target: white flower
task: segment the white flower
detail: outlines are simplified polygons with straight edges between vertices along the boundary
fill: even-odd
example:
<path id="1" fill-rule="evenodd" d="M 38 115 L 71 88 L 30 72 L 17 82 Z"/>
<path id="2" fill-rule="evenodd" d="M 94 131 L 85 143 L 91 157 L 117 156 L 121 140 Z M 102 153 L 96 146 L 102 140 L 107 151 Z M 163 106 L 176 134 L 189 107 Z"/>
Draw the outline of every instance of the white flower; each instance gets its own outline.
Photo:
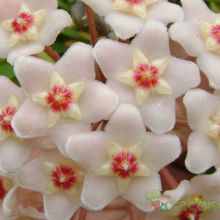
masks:
<path id="1" fill-rule="evenodd" d="M 148 21 L 143 29 L 131 43 L 130 45 L 117 42 L 105 39 L 98 42 L 94 49 L 94 55 L 98 63 L 107 79 L 107 85 L 114 90 L 119 97 L 119 103 L 127 103 L 136 104 L 140 110 L 145 124 L 146 126 L 156 133 L 163 133 L 173 129 L 175 122 L 175 98 L 176 98 L 182 95 L 188 90 L 198 85 L 200 80 L 198 67 L 192 62 L 176 58 L 171 56 L 169 48 L 169 41 L 167 29 L 163 24 L 156 21 Z"/>
<path id="2" fill-rule="evenodd" d="M 30 57 L 23 57 L 19 58 L 15 65 L 15 73 L 27 97 L 27 99 L 15 115 L 12 122 L 14 130 L 19 137 L 26 138 L 30 138 L 48 135 L 55 141 L 62 153 L 63 152 L 66 139 L 73 133 L 88 132 L 90 129 L 90 123 L 98 122 L 115 110 L 117 106 L 117 97 L 107 86 L 100 82 L 94 80 L 95 74 L 94 61 L 92 57 L 92 47 L 83 43 L 78 43 L 73 45 L 59 61 L 55 64 L 50 63 L 38 58 Z"/>
<path id="3" fill-rule="evenodd" d="M 82 0 L 87 4 L 95 10 L 99 15 L 105 16 L 105 20 L 113 29 L 116 35 L 120 38 L 124 40 L 130 38 L 139 32 L 143 26 L 146 20 L 151 19 L 155 19 L 160 21 L 166 24 L 183 20 L 184 15 L 182 9 L 178 5 L 171 3 L 167 2 L 167 0 L 102 0 L 104 1 L 98 0 Z"/>
<path id="4" fill-rule="evenodd" d="M 162 211 L 156 210 L 158 211 L 153 212 L 146 217 L 146 220 L 177 220 L 175 219 L 182 220 L 188 219 L 193 220 L 205 219 L 212 220 L 218 220 L 220 215 L 219 211 L 220 197 L 220 192 L 219 188 L 220 184 L 220 171 L 218 170 L 217 172 L 211 175 L 207 175 L 197 176 L 193 178 L 189 181 L 187 180 L 183 180 L 176 189 L 164 192 L 164 195 L 171 197 L 171 201 L 176 204 L 168 211 Z"/>
<path id="5" fill-rule="evenodd" d="M 4 76 L 0 76 L 0 171 L 8 173 L 12 173 L 16 172 L 19 167 L 26 161 L 30 153 L 33 148 L 54 148 L 54 144 L 52 142 L 49 138 L 45 136 L 37 138 L 23 139 L 19 138 L 15 133 L 12 127 L 12 121 L 14 116 L 21 106 L 25 100 L 25 97 L 22 89 L 17 86 Z"/>
<path id="6" fill-rule="evenodd" d="M 60 219 L 65 220 L 69 220 L 74 213 L 80 206 L 80 195 L 83 178 L 83 172 L 81 168 L 76 164 L 72 161 L 67 158 L 63 157 L 58 151 L 54 150 L 48 150 L 50 151 L 45 151 L 38 157 L 31 161 L 27 163 L 20 169 L 16 175 L 16 182 L 22 187 L 26 189 L 33 190 L 39 192 L 43 194 L 43 198 L 44 208 L 45 214 L 48 220 Z"/>
<path id="7" fill-rule="evenodd" d="M 170 31 L 170 35 L 173 40 L 181 44 L 188 54 L 194 57 L 197 57 L 197 62 L 200 68 L 207 76 L 209 80 L 211 86 L 216 89 L 220 89 L 220 72 L 219 68 L 220 62 L 220 40 L 219 36 L 220 30 L 220 15 L 213 12 L 209 9 L 203 0 L 195 0 L 191 1 L 187 0 L 181 0 L 185 14 L 185 21 L 177 23 L 171 26 Z"/>
<path id="8" fill-rule="evenodd" d="M 46 46 L 53 44 L 61 30 L 67 26 L 70 26 L 72 22 L 70 15 L 63 10 L 57 10 L 58 2 L 57 0 L 37 0 L 39 1 L 31 0 L 23 0 L 19 1 L 15 0 L 9 0 L 5 1 L 0 1 L 0 36 L 1 40 L 0 45 L 0 58 L 7 58 L 12 65 L 20 55 L 29 55 L 41 52 L 44 48 Z"/>
<path id="9" fill-rule="evenodd" d="M 219 116 L 220 112 L 220 99 L 219 95 L 215 94 L 211 94 L 205 91 L 200 89 L 196 89 L 188 92 L 184 98 L 184 103 L 186 107 L 188 120 L 190 126 L 193 131 L 190 135 L 188 142 L 188 148 L 186 160 L 185 162 L 187 169 L 194 173 L 201 173 L 207 170 L 211 167 L 220 164 L 220 147 L 219 124 L 220 120 Z"/>
<path id="10" fill-rule="evenodd" d="M 161 189 L 161 185 L 160 178 L 158 174 L 159 170 L 176 159 L 180 154 L 181 150 L 180 143 L 177 137 L 173 135 L 156 135 L 146 131 L 140 114 L 138 110 L 135 106 L 128 104 L 122 104 L 114 114 L 105 129 L 105 132 L 99 131 L 81 134 L 72 136 L 68 139 L 66 149 L 69 156 L 83 167 L 86 171 L 81 198 L 82 203 L 91 210 L 100 210 L 120 195 L 137 206 L 139 208 L 145 211 L 152 211 L 150 202 L 146 198 L 146 193 L 150 191 L 157 191 Z"/>

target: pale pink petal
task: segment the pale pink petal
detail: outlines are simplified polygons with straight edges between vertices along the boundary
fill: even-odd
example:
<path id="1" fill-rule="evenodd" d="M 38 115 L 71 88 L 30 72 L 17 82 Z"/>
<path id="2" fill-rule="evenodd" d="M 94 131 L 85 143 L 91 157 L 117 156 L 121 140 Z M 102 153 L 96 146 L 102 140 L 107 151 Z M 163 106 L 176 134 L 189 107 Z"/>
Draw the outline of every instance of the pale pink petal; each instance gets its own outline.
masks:
<path id="1" fill-rule="evenodd" d="M 200 28 L 197 22 L 180 22 L 174 24 L 170 27 L 169 32 L 171 39 L 179 43 L 186 51 L 189 55 L 194 56 L 199 56 L 205 49 L 205 47 L 204 42 L 200 33 Z"/>
<path id="2" fill-rule="evenodd" d="M 0 21 L 6 20 L 14 17 L 17 13 L 21 5 L 22 1 L 23 0 L 10 0 L 4 1 L 6 0 L 0 0 Z"/>
<path id="3" fill-rule="evenodd" d="M 0 166 L 5 172 L 9 173 L 13 173 L 17 171 L 23 164 L 27 159 L 30 153 L 30 147 L 32 146 L 27 146 L 27 145 L 21 142 L 19 144 L 19 141 L 12 138 L 9 138 L 0 143 Z"/>
<path id="4" fill-rule="evenodd" d="M 53 64 L 38 58 L 32 57 L 21 57 L 16 63 L 14 69 L 15 69 L 15 73 L 20 83 L 26 94 L 27 95 L 31 96 L 35 94 L 43 91 L 47 91 L 49 89 L 51 77 L 54 70 L 54 68 Z"/>
<path id="5" fill-rule="evenodd" d="M 152 21 L 147 22 L 142 30 L 132 42 L 131 44 L 133 48 L 141 50 L 147 58 L 151 61 L 162 58 L 166 58 L 170 56 L 169 43 L 169 39 L 166 26 L 160 22 L 151 20 Z"/>
<path id="6" fill-rule="evenodd" d="M 6 77 L 4 76 L 0 76 L 0 107 L 3 107 L 7 102 L 11 95 L 15 95 L 18 99 L 20 103 L 21 105 L 24 99 L 24 95 L 22 89 L 15 84 Z"/>
<path id="7" fill-rule="evenodd" d="M 58 6 L 58 0 L 37 0 L 39 1 L 33 0 L 26 0 L 26 1 L 28 5 L 31 9 L 31 10 L 36 11 L 42 9 L 51 10 L 55 10 Z"/>
<path id="8" fill-rule="evenodd" d="M 215 173 L 208 175 L 198 175 L 191 179 L 191 183 L 192 187 L 191 191 L 197 193 L 204 194 L 204 196 L 208 196 L 211 201 L 211 197 L 214 197 L 219 198 L 219 194 L 220 190 L 219 187 L 220 175 L 220 171 L 218 168 L 217 171 Z"/>
<path id="9" fill-rule="evenodd" d="M 107 134 L 111 137 L 112 141 L 126 145 L 136 144 L 138 141 L 139 143 L 145 133 L 145 128 L 140 114 L 138 110 L 135 106 L 128 104 L 121 104 L 118 109 L 113 115 L 111 119 L 107 125 L 105 131 L 106 129 Z"/>
<path id="10" fill-rule="evenodd" d="M 8 45 L 9 35 L 1 26 L 0 29 L 0 39 L 1 37 L 0 46 L 0 58 L 6 58 L 9 52 L 10 51 Z"/>
<path id="11" fill-rule="evenodd" d="M 3 220 L 17 220 L 13 217 L 9 217 L 5 216 L 1 207 L 0 208 L 0 219 Z"/>
<path id="12" fill-rule="evenodd" d="M 70 26 L 71 26 L 72 22 L 72 20 L 70 16 L 66 11 L 62 10 L 53 10 L 55 11 L 48 12 L 45 18 L 45 20 L 41 29 L 40 34 L 40 40 L 43 44 L 48 45 L 50 45 L 54 43 L 58 35 L 65 27 Z"/>
<path id="13" fill-rule="evenodd" d="M 103 132 L 99 131 L 100 132 L 96 131 L 97 132 L 93 132 L 76 135 L 71 136 L 68 140 L 66 146 L 66 150 L 69 157 L 81 165 L 85 170 L 89 172 L 94 171 L 97 169 L 106 161 L 107 157 L 107 143 L 110 141 L 108 136 Z M 88 157 L 89 154 L 89 159 Z"/>
<path id="14" fill-rule="evenodd" d="M 69 220 L 75 212 L 79 207 L 80 206 L 78 200 L 77 202 L 73 202 L 62 192 L 58 193 L 55 193 L 50 195 L 44 196 L 44 205 L 46 217 L 49 219 L 47 220 Z"/>
<path id="15" fill-rule="evenodd" d="M 60 73 L 60 74 L 68 84 L 78 81 L 91 79 L 95 79 L 95 74 L 94 59 L 92 55 L 92 47 L 89 45 L 81 43 L 74 43 L 65 53 L 59 61 L 55 64 L 55 68 L 56 72 Z"/>
<path id="16" fill-rule="evenodd" d="M 205 52 L 197 59 L 197 63 L 199 66 L 202 72 L 204 72 L 208 78 L 211 86 L 216 89 L 220 89 L 220 71 L 219 67 L 220 63 L 220 59 L 218 54 L 211 53 L 209 52 Z"/>
<path id="17" fill-rule="evenodd" d="M 52 149 L 57 147 L 53 142 L 50 137 L 46 136 L 41 136 L 43 137 L 38 137 L 29 139 L 25 139 L 25 143 L 31 147 L 34 148 Z"/>
<path id="18" fill-rule="evenodd" d="M 92 8 L 93 8 L 94 11 L 103 16 L 107 14 L 111 11 L 112 5 L 112 0 L 106 0 L 103 2 L 95 0 L 81 0 L 88 5 Z"/>
<path id="19" fill-rule="evenodd" d="M 165 191 L 164 195 L 170 196 L 172 201 L 176 201 L 177 202 L 188 195 L 190 195 L 192 192 L 192 186 L 191 182 L 190 182 L 187 180 L 182 180 L 177 187 L 178 188 L 176 188 L 172 190 Z"/>
<path id="20" fill-rule="evenodd" d="M 71 135 L 76 135 L 80 133 L 83 133 L 91 131 L 89 130 L 91 129 L 89 124 L 84 123 L 76 121 L 64 120 L 60 120 L 56 125 L 56 126 L 51 129 L 50 128 L 49 134 L 51 138 L 54 142 L 60 151 L 60 152 L 64 154 L 66 153 L 65 146 L 66 143 L 68 139 Z"/>
<path id="21" fill-rule="evenodd" d="M 185 164 L 187 168 L 190 172 L 198 174 L 204 172 L 213 166 L 220 162 L 219 152 L 216 145 L 214 143 L 207 135 L 196 132 L 193 132 L 190 136 L 188 142 L 188 149 Z"/>
<path id="22" fill-rule="evenodd" d="M 47 173 L 43 168 L 42 164 L 45 162 L 50 162 L 62 160 L 64 158 L 55 150 L 47 150 L 49 151 L 44 151 L 41 156 L 25 164 L 16 174 L 16 183 L 20 186 L 26 189 L 35 190 L 33 191 L 43 192 L 49 180 L 49 177 Z"/>
<path id="23" fill-rule="evenodd" d="M 202 131 L 202 132 L 206 130 L 208 126 L 208 121 L 210 116 L 215 113 L 217 109 L 219 106 L 219 98 L 203 90 L 199 89 L 188 91 L 184 97 L 184 104 L 186 107 L 188 121 L 191 128 L 196 131 Z"/>
<path id="24" fill-rule="evenodd" d="M 144 23 L 144 20 L 136 16 L 126 15 L 125 13 L 115 12 L 110 12 L 105 18 L 106 23 L 110 25 L 113 29 L 117 37 L 124 40 L 128 39 L 132 37 L 139 32 L 142 27 Z"/>
<path id="25" fill-rule="evenodd" d="M 146 101 L 144 105 L 140 107 L 140 109 L 144 122 L 145 126 L 146 126 L 151 130 L 156 133 L 160 133 L 159 134 L 171 131 L 175 124 L 175 101 L 173 97 L 172 96 L 152 95 L 146 100 Z"/>
<path id="26" fill-rule="evenodd" d="M 185 16 L 185 20 L 193 20 L 197 21 L 201 19 L 205 20 L 209 20 L 213 19 L 214 15 L 215 15 L 208 7 L 204 1 L 200 0 L 192 0 L 194 1 L 186 0 L 181 0 L 181 1 L 183 8 Z"/>
<path id="27" fill-rule="evenodd" d="M 47 122 L 48 114 L 47 108 L 46 110 L 45 107 L 40 106 L 38 103 L 34 103 L 34 102 L 28 99 L 24 103 L 18 110 L 13 118 L 12 123 L 13 128 L 16 134 L 20 137 L 25 138 L 29 138 L 43 136 L 47 135 L 48 126 Z"/>
<path id="28" fill-rule="evenodd" d="M 82 203 L 87 207 L 92 210 L 100 210 L 102 209 L 112 201 L 116 198 L 117 198 L 119 194 L 116 183 L 112 177 L 101 176 L 91 175 L 87 174 L 84 179 L 84 183 L 81 198 Z"/>
<path id="29" fill-rule="evenodd" d="M 146 198 L 146 194 L 147 192 L 160 191 L 161 189 L 161 183 L 159 175 L 152 175 L 154 176 L 144 177 L 138 177 L 132 180 L 130 184 L 129 185 L 128 191 L 126 193 L 124 197 L 129 201 L 136 205 L 138 208 L 146 212 L 148 212 L 152 211 L 151 202 Z"/>
<path id="30" fill-rule="evenodd" d="M 134 89 L 133 88 L 126 85 L 117 80 L 116 80 L 111 79 L 107 81 L 106 85 L 116 93 L 114 94 L 117 94 L 119 101 L 118 99 L 119 104 L 122 103 L 127 103 L 136 105 L 136 101 Z"/>
<path id="31" fill-rule="evenodd" d="M 24 44 L 22 44 L 16 47 L 12 50 L 10 52 L 7 58 L 7 60 L 10 64 L 14 65 L 17 59 L 21 56 L 25 56 L 30 55 L 37 54 L 43 51 L 44 47 L 41 42 L 33 42 L 31 43 L 23 45 Z"/>
<path id="32" fill-rule="evenodd" d="M 182 8 L 176 4 L 164 1 L 159 1 L 154 4 L 151 5 L 147 11 L 149 20 L 150 19 L 154 19 L 162 22 L 167 25 L 167 24 L 175 22 L 179 22 L 183 20 L 184 18 L 184 14 Z M 163 11 L 165 13 L 160 13 Z"/>
<path id="33" fill-rule="evenodd" d="M 103 119 L 115 110 L 118 104 L 118 98 L 116 94 L 109 88 L 104 84 L 100 82 L 96 81 L 88 81 L 84 90 L 81 96 L 80 97 L 79 105 L 83 115 L 83 119 L 88 122 L 95 122 L 99 121 Z"/>
<path id="34" fill-rule="evenodd" d="M 127 44 L 125 44 L 111 40 L 103 39 L 104 40 L 99 40 L 95 47 L 93 51 L 95 59 L 101 68 L 105 76 L 109 79 L 116 78 L 114 77 L 120 74 L 121 74 L 126 71 L 132 67 L 132 48 Z"/>
<path id="35" fill-rule="evenodd" d="M 34 190 L 34 191 L 43 192 L 47 183 L 48 183 L 49 179 L 48 174 L 41 168 L 43 168 L 42 163 L 44 162 L 41 158 L 37 158 L 26 164 L 17 172 L 16 177 L 16 181 L 18 185 L 27 189 Z"/>
<path id="36" fill-rule="evenodd" d="M 158 172 L 161 169 L 170 163 L 177 159 L 181 152 L 181 147 L 179 139 L 174 135 L 168 135 L 170 134 L 164 135 L 156 135 L 152 133 L 148 132 L 145 136 L 144 141 L 145 146 L 144 147 L 142 157 L 144 164 L 154 173 Z"/>
<path id="37" fill-rule="evenodd" d="M 2 208 L 5 215 L 8 216 L 8 217 L 13 215 L 14 214 L 16 213 L 13 213 L 13 207 L 15 206 L 16 200 L 15 195 L 17 188 L 16 186 L 12 188 L 6 195 L 2 203 Z M 0 216 L 1 217 L 1 214 Z M 1 219 L 3 218 L 0 218 Z"/>
<path id="38" fill-rule="evenodd" d="M 190 61 L 185 60 L 176 58 L 172 56 L 169 60 L 169 62 L 168 66 L 163 75 L 163 77 L 167 83 L 168 83 L 172 90 L 172 94 L 175 98 L 180 96 L 182 95 L 190 89 L 196 87 L 200 82 L 200 73 L 198 68 L 196 64 Z"/>

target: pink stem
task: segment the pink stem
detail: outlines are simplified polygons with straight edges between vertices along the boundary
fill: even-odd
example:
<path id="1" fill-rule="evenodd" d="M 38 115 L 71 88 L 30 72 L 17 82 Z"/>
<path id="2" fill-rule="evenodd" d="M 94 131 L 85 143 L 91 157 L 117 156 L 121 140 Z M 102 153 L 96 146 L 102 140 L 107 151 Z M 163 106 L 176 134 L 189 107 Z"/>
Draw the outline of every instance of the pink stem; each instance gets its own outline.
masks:
<path id="1" fill-rule="evenodd" d="M 96 25 L 95 19 L 95 15 L 92 9 L 88 6 L 86 6 L 87 17 L 88 21 L 89 33 L 90 31 L 92 42 L 92 44 L 94 47 L 98 39 Z M 95 63 L 96 79 L 104 83 L 106 82 L 106 79 L 104 75 L 97 64 L 98 63 Z"/>
<path id="2" fill-rule="evenodd" d="M 87 210 L 83 208 L 80 208 L 79 215 L 79 220 L 86 220 Z"/>
<path id="3" fill-rule="evenodd" d="M 47 55 L 51 57 L 55 62 L 59 60 L 60 58 L 59 54 L 51 47 L 47 47 L 49 46 L 45 47 L 44 51 L 46 51 L 44 52 L 48 54 Z"/>
<path id="4" fill-rule="evenodd" d="M 127 206 L 130 219 L 131 220 L 138 220 L 137 216 L 137 212 L 135 211 L 137 211 L 135 207 L 132 203 L 128 202 L 128 205 Z"/>
<path id="5" fill-rule="evenodd" d="M 163 168 L 160 172 L 161 178 L 165 180 L 163 181 L 166 181 L 167 184 L 170 189 L 174 189 L 178 186 L 178 182 L 171 173 L 168 168 Z"/>
<path id="6" fill-rule="evenodd" d="M 176 119 L 176 126 L 180 126 L 184 127 L 189 128 L 189 125 L 187 121 L 185 120 L 180 119 Z"/>

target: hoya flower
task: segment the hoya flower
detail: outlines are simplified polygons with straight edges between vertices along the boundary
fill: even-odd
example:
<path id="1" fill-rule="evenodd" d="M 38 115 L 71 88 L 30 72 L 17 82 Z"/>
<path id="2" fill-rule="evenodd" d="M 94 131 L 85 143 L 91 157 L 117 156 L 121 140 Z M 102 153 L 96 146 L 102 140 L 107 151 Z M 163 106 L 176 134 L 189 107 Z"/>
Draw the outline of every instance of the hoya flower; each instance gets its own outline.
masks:
<path id="1" fill-rule="evenodd" d="M 176 159 L 180 155 L 181 149 L 179 139 L 173 135 L 156 135 L 146 131 L 140 114 L 138 110 L 135 106 L 128 104 L 121 104 L 117 111 L 113 115 L 111 119 L 106 126 L 105 131 L 98 131 L 71 136 L 67 142 L 66 149 L 69 156 L 83 167 L 86 172 L 82 191 L 81 200 L 84 205 L 90 209 L 95 210 L 101 210 L 109 203 L 120 195 L 137 206 L 140 210 L 147 211 L 152 210 L 150 203 L 146 198 L 147 192 L 161 189 L 161 185 L 160 178 L 158 174 L 159 170 Z"/>
<path id="2" fill-rule="evenodd" d="M 12 0 L 0 0 L 0 37 L 1 41 L 0 46 L 0 58 L 7 58 L 9 62 L 13 64 L 18 57 L 22 55 L 28 55 L 35 54 L 41 52 L 44 48 L 46 46 L 53 44 L 61 30 L 68 26 L 73 22 L 69 14 L 63 10 L 58 10 L 58 1 L 56 0 Z"/>
<path id="3" fill-rule="evenodd" d="M 58 151 L 54 150 L 50 150 L 43 152 L 40 156 L 26 164 L 20 169 L 16 175 L 16 181 L 21 187 L 39 192 L 43 194 L 44 211 L 46 216 L 48 220 L 60 219 L 65 220 L 69 220 L 74 213 L 80 206 L 80 195 L 84 173 L 82 169 L 75 163 L 67 158 L 63 157 Z"/>
<path id="4" fill-rule="evenodd" d="M 52 148 L 55 146 L 52 142 L 48 137 L 44 137 L 28 139 L 22 139 L 16 136 L 12 127 L 12 120 L 15 114 L 18 110 L 24 101 L 24 97 L 23 90 L 10 81 L 9 79 L 3 76 L 0 76 L 0 170 L 4 172 L 14 173 L 27 159 L 30 154 L 31 150 L 35 147 L 40 148 L 38 147 L 47 148 Z"/>
<path id="5" fill-rule="evenodd" d="M 200 80 L 198 67 L 192 62 L 176 58 L 171 56 L 169 48 L 169 41 L 167 29 L 163 24 L 156 21 L 148 21 L 143 29 L 130 44 L 125 44 L 105 39 L 99 41 L 94 49 L 94 55 L 103 72 L 107 78 L 107 85 L 114 90 L 119 97 L 119 103 L 129 103 L 137 105 L 141 113 L 146 126 L 156 133 L 163 133 L 172 129 L 175 122 L 175 99 L 183 94 L 188 90 L 198 85 Z"/>
<path id="6" fill-rule="evenodd" d="M 201 173 L 207 170 L 211 167 L 220 164 L 220 138 L 219 134 L 220 112 L 220 96 L 216 94 L 211 94 L 205 91 L 200 89 L 196 89 L 188 92 L 184 98 L 184 103 L 186 107 L 188 120 L 190 126 L 193 131 L 190 135 L 188 142 L 188 148 L 186 160 L 185 162 L 187 169 L 194 173 Z"/>
<path id="7" fill-rule="evenodd" d="M 211 86 L 216 89 L 220 89 L 220 71 L 218 67 L 220 64 L 220 40 L 219 36 L 220 30 L 220 15 L 213 12 L 209 9 L 203 0 L 195 0 L 191 1 L 187 0 L 181 0 L 182 5 L 185 13 L 185 21 L 177 23 L 171 26 L 170 31 L 170 35 L 173 40 L 181 44 L 188 54 L 194 57 L 197 57 L 197 62 L 200 68 L 207 76 L 209 80 Z"/>
<path id="8" fill-rule="evenodd" d="M 15 113 L 24 100 L 24 96 L 22 90 L 5 77 L 0 75 L 0 170 L 8 172 L 15 172 L 18 168 L 20 166 L 24 163 L 28 156 L 30 151 L 30 147 L 23 140 L 19 140 L 14 133 L 13 129 L 11 125 L 11 121 Z"/>
<path id="9" fill-rule="evenodd" d="M 60 150 L 63 151 L 64 145 L 67 137 L 72 133 L 87 132 L 90 130 L 90 124 L 101 120 L 113 111 L 117 105 L 117 96 L 107 86 L 100 82 L 94 80 L 95 76 L 94 61 L 92 57 L 92 49 L 89 45 L 78 43 L 73 45 L 59 61 L 55 64 L 33 57 L 22 57 L 15 63 L 15 73 L 26 95 L 27 99 L 15 115 L 12 122 L 14 130 L 19 137 L 26 138 L 48 135 L 56 142 Z"/>
<path id="10" fill-rule="evenodd" d="M 42 200 L 40 194 L 37 193 L 32 191 L 23 189 L 15 185 L 14 176 L 1 173 L 0 176 L 0 216 L 1 220 L 17 220 L 42 219 L 40 220 L 46 219 L 44 214 L 42 213 L 40 209 L 42 209 Z"/>
<path id="11" fill-rule="evenodd" d="M 120 38 L 125 40 L 131 38 L 139 32 L 143 26 L 146 20 L 151 19 L 155 19 L 160 21 L 166 24 L 183 20 L 184 16 L 181 7 L 175 4 L 167 2 L 167 0 L 106 0 L 102 1 L 98 0 L 82 0 L 87 4 L 95 10 L 99 15 L 104 16 L 106 23 L 110 25 L 113 29 L 116 35 Z M 163 13 L 160 12 L 163 11 Z"/>
<path id="12" fill-rule="evenodd" d="M 220 174 L 219 169 L 217 172 L 211 175 L 207 175 L 197 176 L 193 178 L 189 181 L 187 180 L 183 180 L 176 189 L 164 192 L 164 196 L 169 196 L 170 200 L 170 203 L 173 203 L 172 209 L 163 211 L 156 210 L 158 211 L 153 212 L 146 217 L 146 220 L 196 220 L 205 219 L 214 220 L 219 219 L 220 213 L 219 214 L 220 194 L 219 186 L 220 180 Z"/>

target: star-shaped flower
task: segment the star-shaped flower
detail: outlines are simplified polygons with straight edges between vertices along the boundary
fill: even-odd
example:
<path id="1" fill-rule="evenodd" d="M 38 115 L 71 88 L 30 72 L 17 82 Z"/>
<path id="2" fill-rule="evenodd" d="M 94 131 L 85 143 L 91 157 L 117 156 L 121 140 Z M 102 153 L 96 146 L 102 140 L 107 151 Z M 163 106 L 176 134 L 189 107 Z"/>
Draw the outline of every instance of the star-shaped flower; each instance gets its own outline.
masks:
<path id="1" fill-rule="evenodd" d="M 211 94 L 203 90 L 197 89 L 188 92 L 184 98 L 184 103 L 186 107 L 188 120 L 190 126 L 193 131 L 190 135 L 188 142 L 188 148 L 186 160 L 185 162 L 187 169 L 194 173 L 200 173 L 204 172 L 214 165 L 218 166 L 220 163 L 220 149 L 219 122 L 220 122 L 219 118 L 220 98 L 218 94 Z"/>
<path id="2" fill-rule="evenodd" d="M 162 211 L 158 210 L 148 215 L 146 219 L 159 220 L 157 219 L 170 220 L 197 220 L 204 219 L 215 220 L 219 218 L 219 211 L 217 207 L 219 207 L 220 198 L 219 183 L 220 177 L 220 173 L 218 169 L 217 172 L 211 175 L 203 175 L 194 177 L 190 181 L 186 180 L 181 181 L 181 182 L 177 188 L 169 191 L 164 192 L 164 195 L 170 197 L 174 204 L 172 208 L 168 211 Z"/>
<path id="3" fill-rule="evenodd" d="M 64 117 L 81 120 L 83 119 L 83 115 L 82 114 L 79 106 L 77 102 L 78 102 L 81 95 L 82 94 L 85 87 L 85 83 L 81 81 L 73 83 L 67 86 L 63 79 L 58 73 L 54 72 L 51 77 L 50 88 L 48 92 L 42 92 L 35 95 L 33 95 L 33 101 L 37 102 L 40 104 L 49 108 L 48 122 L 48 126 L 49 128 L 53 127 L 62 116 Z"/>
<path id="4" fill-rule="evenodd" d="M 110 25 L 117 36 L 122 39 L 128 39 L 135 35 L 140 31 L 144 24 L 146 20 L 151 19 L 158 20 L 166 24 L 183 20 L 184 15 L 182 9 L 178 5 L 161 0 L 107 0 L 103 1 L 97 0 L 82 0 L 91 7 L 100 15 L 105 17 L 105 21 Z M 165 13 L 161 13 L 162 10 Z"/>
<path id="5" fill-rule="evenodd" d="M 55 64 L 50 63 L 38 58 L 30 57 L 23 57 L 19 58 L 15 65 L 15 73 L 26 95 L 27 99 L 16 113 L 12 121 L 13 127 L 18 136 L 24 138 L 31 138 L 49 135 L 63 153 L 66 140 L 70 134 L 90 131 L 90 123 L 94 123 L 104 119 L 108 115 L 117 107 L 118 99 L 114 92 L 101 82 L 95 81 L 95 75 L 94 60 L 92 56 L 92 47 L 86 44 L 78 43 L 69 48 L 63 57 Z"/>
<path id="6" fill-rule="evenodd" d="M 94 49 L 94 55 L 97 62 L 98 63 L 107 79 L 107 85 L 115 91 L 119 98 L 119 103 L 129 103 L 137 105 L 141 112 L 145 125 L 156 133 L 163 133 L 172 129 L 175 123 L 175 98 L 176 98 L 182 95 L 188 90 L 198 85 L 200 81 L 200 77 L 198 67 L 192 62 L 176 58 L 171 56 L 169 48 L 169 41 L 167 29 L 163 24 L 156 21 L 148 21 L 143 29 L 130 44 L 125 44 L 105 39 L 98 42 Z"/>
<path id="7" fill-rule="evenodd" d="M 178 42 L 185 49 L 188 54 L 194 57 L 197 57 L 197 63 L 202 71 L 208 76 L 209 82 L 212 87 L 216 89 L 220 89 L 220 72 L 218 67 L 220 64 L 220 40 L 219 36 L 220 30 L 220 18 L 219 14 L 211 11 L 207 6 L 203 0 L 195 0 L 191 1 L 187 0 L 181 0 L 182 5 L 185 13 L 185 22 L 179 22 L 171 26 L 170 31 L 170 35 L 173 40 Z"/>
<path id="8" fill-rule="evenodd" d="M 129 70 L 122 74 L 118 76 L 117 75 L 117 79 L 126 85 L 133 87 L 134 87 L 135 91 L 135 95 L 137 104 L 139 105 L 143 105 L 150 94 L 151 93 L 157 93 L 165 95 L 170 95 L 172 92 L 172 90 L 168 83 L 164 80 L 161 76 L 164 72 L 168 64 L 168 60 L 167 58 L 155 60 L 151 64 L 145 56 L 141 51 L 137 49 L 137 50 L 134 51 L 133 55 L 132 70 Z"/>
<path id="9" fill-rule="evenodd" d="M 57 0 L 43 0 L 35 1 L 31 0 L 27 1 L 23 0 L 18 2 L 17 0 L 10 0 L 6 2 L 1 0 L 0 4 L 0 36 L 1 40 L 0 49 L 0 58 L 7 58 L 9 62 L 13 64 L 18 57 L 22 55 L 29 55 L 41 52 L 44 48 L 46 44 L 46 46 L 53 44 L 57 36 L 62 29 L 67 26 L 70 26 L 72 22 L 70 15 L 63 10 L 57 10 L 57 6 L 58 4 Z M 58 22 L 51 22 L 54 21 L 55 20 Z"/>
<path id="10" fill-rule="evenodd" d="M 24 96 L 22 90 L 5 77 L 0 76 L 0 170 L 7 172 L 15 172 L 25 161 L 29 155 L 30 149 L 27 142 L 22 144 L 22 140 L 19 140 L 14 133 L 13 129 L 11 125 L 11 121 L 14 115 L 18 109 L 20 105 L 24 100 Z"/>
<path id="11" fill-rule="evenodd" d="M 62 156 L 57 150 L 48 150 L 50 151 L 45 151 L 38 157 L 26 164 L 20 169 L 16 175 L 16 180 L 19 185 L 24 188 L 33 190 L 39 192 L 43 194 L 43 200 L 45 213 L 46 217 L 50 220 L 56 219 L 69 220 L 74 213 L 80 206 L 80 194 L 82 185 L 83 175 L 83 170 L 75 163 L 67 158 Z"/>
<path id="12" fill-rule="evenodd" d="M 138 176 L 142 176 L 142 177 L 151 175 L 150 171 L 141 161 L 141 156 L 143 152 L 144 143 L 140 143 L 127 147 L 123 146 L 123 147 L 118 144 L 114 143 L 110 143 L 108 149 L 108 160 L 101 167 L 97 169 L 96 174 L 101 175 L 111 176 L 112 175 L 116 176 L 116 180 L 118 187 L 119 191 L 123 193 L 127 191 L 129 185 L 133 177 Z"/>
<path id="13" fill-rule="evenodd" d="M 157 191 L 161 189 L 160 179 L 158 173 L 159 170 L 174 160 L 179 156 L 181 150 L 179 141 L 177 137 L 173 135 L 156 135 L 146 131 L 138 109 L 134 106 L 129 104 L 121 104 L 117 111 L 115 112 L 105 128 L 105 132 L 99 131 L 81 134 L 72 136 L 68 139 L 66 147 L 67 154 L 75 161 L 81 165 L 86 172 L 82 192 L 81 199 L 84 205 L 90 209 L 95 210 L 100 210 L 120 195 L 144 211 L 148 211 L 152 210 L 150 202 L 144 197 L 148 191 Z"/>
<path id="14" fill-rule="evenodd" d="M 7 78 L 3 76 L 0 76 L 0 171 L 8 173 L 15 173 L 27 159 L 32 149 L 41 147 L 44 148 L 52 148 L 55 146 L 52 142 L 48 137 L 44 136 L 44 137 L 25 139 L 25 140 L 20 138 L 16 135 L 12 126 L 12 121 L 16 113 L 24 101 L 25 97 L 22 89 L 17 86 L 13 83 Z"/>

